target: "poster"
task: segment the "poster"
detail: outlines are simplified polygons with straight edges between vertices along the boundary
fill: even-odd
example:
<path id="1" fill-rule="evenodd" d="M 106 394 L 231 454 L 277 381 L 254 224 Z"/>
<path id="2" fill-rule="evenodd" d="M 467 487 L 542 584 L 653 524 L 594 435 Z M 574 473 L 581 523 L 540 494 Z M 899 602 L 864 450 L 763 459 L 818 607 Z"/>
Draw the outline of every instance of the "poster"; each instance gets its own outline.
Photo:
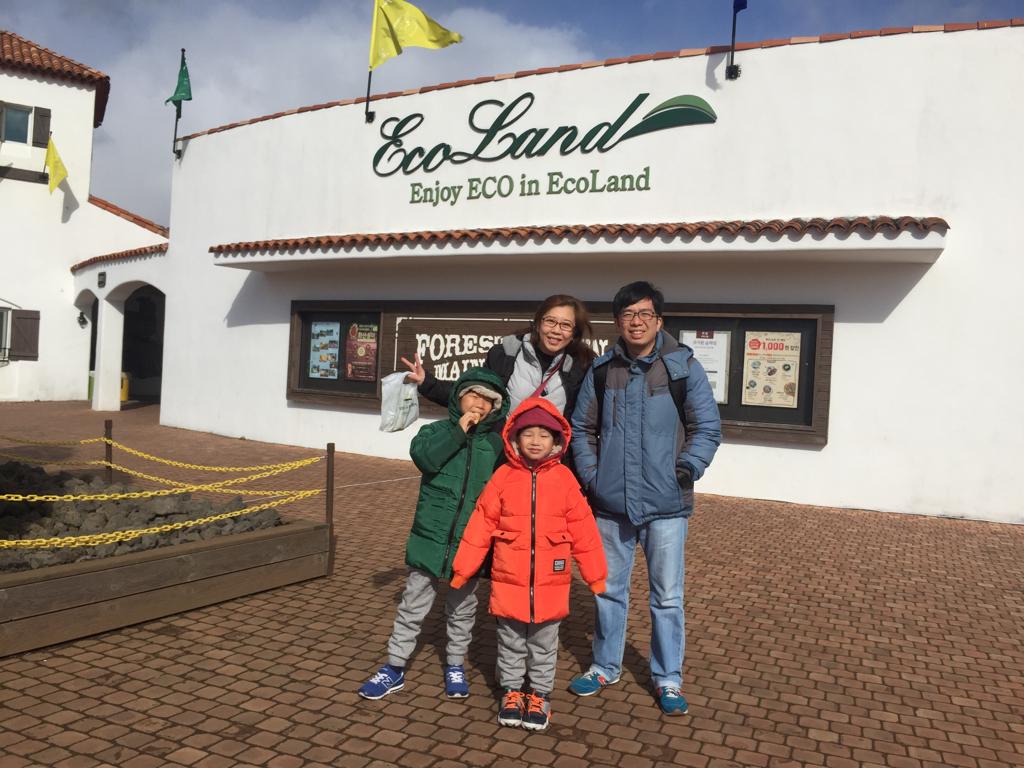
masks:
<path id="1" fill-rule="evenodd" d="M 694 356 L 704 368 L 718 404 L 728 404 L 729 367 L 731 332 L 720 330 L 684 330 L 679 332 L 679 340 L 694 351 Z"/>
<path id="2" fill-rule="evenodd" d="M 798 400 L 799 370 L 801 343 L 800 333 L 747 331 L 745 336 L 744 353 L 744 382 L 742 404 L 747 405 L 787 408 L 797 408 Z"/>
<path id="3" fill-rule="evenodd" d="M 345 357 L 345 378 L 349 380 L 372 382 L 376 380 L 378 339 L 379 327 L 377 323 L 351 323 L 346 334 Z"/>
<path id="4" fill-rule="evenodd" d="M 338 360 L 340 336 L 340 322 L 311 322 L 310 343 L 309 375 L 310 379 L 338 379 Z"/>

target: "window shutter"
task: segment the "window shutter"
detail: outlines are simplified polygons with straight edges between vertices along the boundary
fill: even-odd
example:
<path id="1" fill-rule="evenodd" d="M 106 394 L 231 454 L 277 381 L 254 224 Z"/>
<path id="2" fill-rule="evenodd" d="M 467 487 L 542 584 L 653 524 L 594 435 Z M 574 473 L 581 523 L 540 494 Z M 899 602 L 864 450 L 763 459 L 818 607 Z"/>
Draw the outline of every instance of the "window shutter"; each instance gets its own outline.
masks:
<path id="1" fill-rule="evenodd" d="M 40 312 L 33 310 L 21 310 L 17 309 L 11 311 L 11 345 L 9 355 L 9 360 L 38 360 L 39 334 Z"/>
<path id="2" fill-rule="evenodd" d="M 47 147 L 49 138 L 51 111 L 48 109 L 40 107 L 34 107 L 34 114 L 32 144 L 36 147 Z"/>

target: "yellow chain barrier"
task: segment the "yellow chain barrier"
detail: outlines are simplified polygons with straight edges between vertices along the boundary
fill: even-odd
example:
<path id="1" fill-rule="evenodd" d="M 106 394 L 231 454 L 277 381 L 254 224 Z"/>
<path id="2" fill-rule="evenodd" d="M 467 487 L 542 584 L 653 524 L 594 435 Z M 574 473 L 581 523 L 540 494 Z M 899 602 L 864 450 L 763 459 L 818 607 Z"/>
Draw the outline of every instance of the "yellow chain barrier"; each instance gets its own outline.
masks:
<path id="1" fill-rule="evenodd" d="M 276 475 L 289 471 L 299 465 L 305 465 L 313 462 L 307 459 L 274 469 L 252 475 L 205 484 L 182 484 L 172 488 L 153 491 L 68 495 L 46 494 L 0 494 L 0 501 L 56 502 L 63 501 L 103 501 L 159 497 L 197 491 L 212 491 Z M 279 494 L 293 492 L 290 490 L 275 492 Z M 126 469 L 118 465 L 110 465 L 119 469 Z"/>
<path id="2" fill-rule="evenodd" d="M 59 446 L 63 447 L 79 445 L 87 441 L 82 440 L 70 441 L 36 441 L 4 435 L 0 435 L 0 439 L 12 442 L 30 445 L 49 446 Z M 97 441 L 96 437 L 90 441 Z"/>
<path id="3" fill-rule="evenodd" d="M 0 452 L 0 458 L 8 458 L 26 463 L 41 465 L 68 466 L 96 466 L 109 467 L 133 476 L 145 479 L 168 486 L 189 487 L 189 483 L 147 474 L 116 463 L 110 463 L 104 460 L 58 461 L 50 461 L 45 459 L 21 456 Z M 285 495 L 295 490 L 256 490 L 221 487 L 213 487 L 252 479 L 250 478 L 238 478 L 231 481 L 225 481 L 221 483 L 208 484 L 205 488 L 208 492 L 238 495 L 261 496 L 276 496 Z M 71 497 L 63 497 L 67 500 L 75 500 Z"/>
<path id="4" fill-rule="evenodd" d="M 29 464 L 53 466 L 74 466 L 79 467 L 98 464 L 105 465 L 106 461 L 98 460 L 56 461 L 38 457 L 26 457 L 8 453 L 0 452 L 0 458 L 6 458 Z"/>
<path id="5" fill-rule="evenodd" d="M 94 441 L 108 443 L 114 447 L 141 458 L 175 467 L 205 471 L 222 472 L 255 471 L 282 468 L 287 469 L 297 468 L 321 461 L 323 457 L 319 456 L 277 464 L 245 466 L 209 466 L 180 462 L 155 456 L 142 452 L 106 438 L 95 438 Z"/>
<path id="6" fill-rule="evenodd" d="M 224 483 L 215 483 L 207 487 L 207 491 L 217 493 L 257 496 L 275 496 L 284 495 L 292 492 L 292 490 L 279 491 L 271 490 L 254 490 L 229 487 L 220 487 L 214 488 L 213 486 L 220 486 L 233 481 L 224 481 Z M 186 486 L 188 483 L 146 474 L 118 464 L 110 464 L 111 468 L 141 478 L 171 486 Z M 108 462 L 102 461 L 92 462 L 105 466 Z M 249 478 L 240 478 L 244 480 Z"/>
<path id="7" fill-rule="evenodd" d="M 76 536 L 41 539 L 0 540 L 0 550 L 13 549 L 64 548 L 87 546 L 95 546 L 132 540 L 149 534 L 164 533 L 235 517 L 256 512 L 290 503 L 314 496 L 322 492 L 322 489 L 300 491 L 281 499 L 221 514 L 142 529 L 126 530 Z"/>
<path id="8" fill-rule="evenodd" d="M 141 478 L 172 487 L 153 491 L 65 495 L 49 494 L 0 494 L 0 501 L 53 502 L 66 501 L 101 501 L 154 498 L 200 491 L 238 495 L 281 497 L 264 503 L 216 515 L 143 529 L 125 530 L 76 536 L 39 539 L 0 540 L 0 550 L 22 548 L 63 548 L 101 545 L 131 540 L 148 534 L 163 533 L 232 518 L 305 499 L 322 493 L 323 489 L 299 490 L 251 490 L 232 487 L 287 472 L 319 462 L 324 457 L 316 456 L 282 463 L 246 466 L 208 466 L 175 461 L 145 453 L 104 437 L 69 441 L 35 441 L 0 434 L 0 440 L 26 445 L 70 447 L 96 443 L 104 443 L 141 458 L 171 466 L 202 471 L 223 472 L 256 471 L 256 474 L 205 484 L 187 483 L 144 473 L 104 460 L 55 461 L 0 452 L 0 457 L 31 463 L 56 466 L 104 466 Z"/>
<path id="9" fill-rule="evenodd" d="M 193 464 L 166 459 L 142 452 L 105 437 L 90 438 L 73 441 L 36 441 L 4 435 L 0 435 L 0 439 L 28 445 L 68 447 L 96 443 L 108 443 L 113 447 L 144 459 L 172 466 L 203 471 L 224 472 L 249 471 L 256 471 L 288 467 L 294 468 L 322 461 L 321 455 L 305 459 L 275 464 L 244 466 L 214 466 Z M 55 465 L 61 462 L 46 462 Z"/>

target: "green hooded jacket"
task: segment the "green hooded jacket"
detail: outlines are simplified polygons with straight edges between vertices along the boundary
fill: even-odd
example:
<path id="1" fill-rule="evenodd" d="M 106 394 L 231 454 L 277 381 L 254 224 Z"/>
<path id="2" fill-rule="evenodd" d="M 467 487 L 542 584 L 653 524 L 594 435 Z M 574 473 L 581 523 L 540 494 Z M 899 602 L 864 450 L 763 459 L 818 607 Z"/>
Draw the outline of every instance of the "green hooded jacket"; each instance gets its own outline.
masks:
<path id="1" fill-rule="evenodd" d="M 451 389 L 448 419 L 425 425 L 413 439 L 410 450 L 411 458 L 422 473 L 418 502 L 406 549 L 406 564 L 441 578 L 451 578 L 451 567 L 464 530 L 479 495 L 497 467 L 504 461 L 504 449 L 500 429 L 509 408 L 507 391 L 499 376 L 489 370 L 477 367 L 467 370 Z M 457 393 L 472 382 L 482 384 L 502 395 L 501 407 L 493 410 L 467 434 L 457 423 L 462 414 Z"/>

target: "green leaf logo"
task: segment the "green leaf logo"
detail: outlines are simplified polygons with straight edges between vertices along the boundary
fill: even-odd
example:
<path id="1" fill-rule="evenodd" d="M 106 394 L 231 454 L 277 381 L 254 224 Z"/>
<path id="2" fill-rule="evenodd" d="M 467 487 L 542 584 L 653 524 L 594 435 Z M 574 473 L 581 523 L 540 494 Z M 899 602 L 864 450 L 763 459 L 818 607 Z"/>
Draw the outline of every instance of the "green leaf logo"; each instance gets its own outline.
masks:
<path id="1" fill-rule="evenodd" d="M 655 131 L 673 127 L 691 125 L 715 123 L 718 117 L 711 106 L 703 99 L 695 95 L 683 95 L 669 99 L 653 109 L 636 125 L 622 136 L 621 141 L 637 136 Z"/>

